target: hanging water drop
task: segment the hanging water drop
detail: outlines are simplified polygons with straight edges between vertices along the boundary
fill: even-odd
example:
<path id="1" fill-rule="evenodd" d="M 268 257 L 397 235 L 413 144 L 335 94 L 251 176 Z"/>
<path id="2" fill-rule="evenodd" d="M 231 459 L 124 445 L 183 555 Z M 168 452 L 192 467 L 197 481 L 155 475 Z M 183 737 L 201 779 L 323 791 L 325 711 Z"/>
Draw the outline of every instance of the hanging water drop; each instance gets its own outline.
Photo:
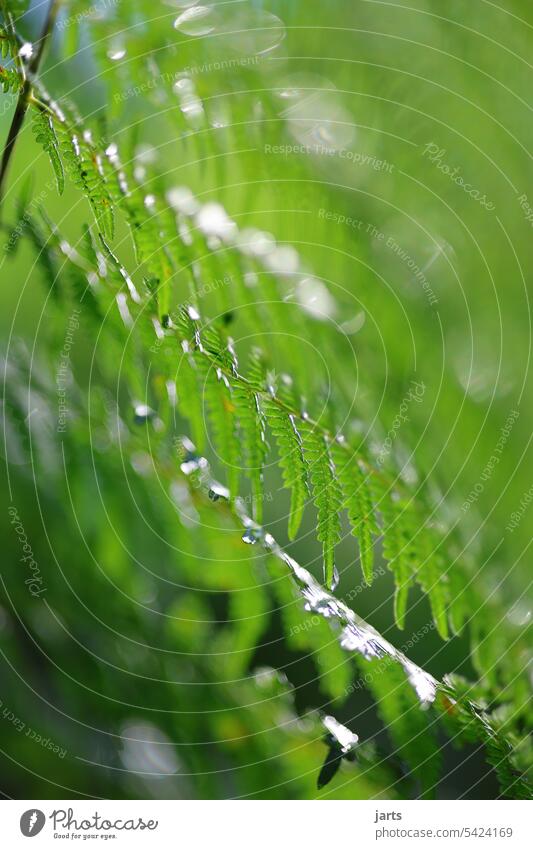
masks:
<path id="1" fill-rule="evenodd" d="M 339 573 L 336 566 L 334 564 L 332 577 L 329 588 L 331 591 L 335 591 L 339 584 L 340 578 Z"/>
<path id="2" fill-rule="evenodd" d="M 107 52 L 108 58 L 112 61 L 119 61 L 125 57 L 127 52 L 125 46 L 121 43 L 114 43 Z"/>

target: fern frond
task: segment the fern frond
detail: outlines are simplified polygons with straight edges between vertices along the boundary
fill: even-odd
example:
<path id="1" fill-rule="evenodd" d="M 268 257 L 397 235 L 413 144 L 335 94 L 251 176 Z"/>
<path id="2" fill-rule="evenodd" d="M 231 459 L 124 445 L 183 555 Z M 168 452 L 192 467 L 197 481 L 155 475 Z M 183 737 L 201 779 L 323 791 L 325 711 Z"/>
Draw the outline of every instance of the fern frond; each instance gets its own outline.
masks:
<path id="1" fill-rule="evenodd" d="M 424 794 L 429 795 L 436 779 L 438 760 L 435 756 L 431 730 L 427 726 L 429 714 L 421 712 L 416 699 L 403 687 L 406 678 L 424 707 L 433 704 L 439 682 L 413 663 L 345 605 L 321 587 L 310 574 L 281 549 L 272 536 L 245 514 L 242 504 L 232 517 L 274 562 L 282 564 L 301 605 L 312 615 L 304 622 L 306 643 L 316 640 L 316 652 L 320 651 L 318 662 L 326 688 L 333 696 L 344 696 L 351 656 L 388 660 L 385 669 L 380 668 L 378 678 L 371 677 L 370 686 L 374 685 L 377 699 L 380 692 L 391 691 L 388 664 L 395 670 L 394 694 L 401 684 L 401 696 L 385 706 L 383 715 L 389 722 L 398 750 L 410 764 L 414 775 L 422 780 Z M 231 399 L 235 384 L 242 381 L 242 388 L 264 397 L 260 385 L 264 378 L 264 362 L 257 357 L 257 387 L 239 376 L 235 357 L 228 342 L 218 328 L 202 330 L 197 314 L 191 309 L 179 316 L 177 326 L 166 328 L 170 338 L 175 330 L 186 344 L 187 353 L 193 357 L 203 378 L 206 371 L 215 376 L 208 389 L 218 406 L 222 394 Z M 524 794 L 529 790 L 514 768 L 508 742 L 504 733 L 490 722 L 491 733 L 478 723 L 474 731 L 479 735 L 483 733 L 490 757 L 500 770 L 508 794 L 516 786 Z M 208 461 L 196 453 L 192 445 L 187 443 L 187 461 L 181 469 L 197 498 L 203 493 L 220 492 L 220 485 L 210 477 Z M 305 421 L 299 426 L 304 432 L 304 451 L 311 445 L 310 453 L 324 458 L 324 446 L 332 448 L 326 437 L 317 426 Z M 449 710 L 457 711 L 461 721 L 468 725 L 471 703 L 462 704 L 459 700 L 460 694 L 449 688 Z M 228 409 L 222 404 L 215 412 L 216 426 L 224 431 L 220 442 L 225 444 L 228 437 L 226 419 L 219 425 L 218 420 Z M 325 622 L 337 627 L 337 639 L 332 641 L 336 648 L 329 651 L 327 637 L 322 633 Z M 288 415 L 283 402 L 264 391 L 265 395 L 278 414 Z M 156 447 L 153 458 L 162 471 L 167 455 L 160 455 Z M 381 486 L 378 509 L 386 508 L 386 490 Z M 130 305 L 139 314 L 143 308 L 127 293 Z M 328 472 L 320 472 L 320 480 L 336 473 L 331 463 Z M 201 470 L 201 476 L 193 482 L 191 476 Z M 232 433 L 229 444 L 235 445 L 237 441 Z M 231 429 L 235 424 L 235 416 L 232 410 Z M 130 366 L 137 370 L 138 363 L 134 360 Z M 316 616 L 322 624 L 315 627 Z M 297 638 L 301 641 L 305 638 L 296 632 Z"/>
<path id="2" fill-rule="evenodd" d="M 308 469 L 303 453 L 302 438 L 294 417 L 282 409 L 270 399 L 264 398 L 263 405 L 268 424 L 274 436 L 279 454 L 279 464 L 282 471 L 282 477 L 284 485 L 291 493 L 291 500 L 288 527 L 289 538 L 294 539 L 300 526 L 309 492 L 307 473 Z"/>
<path id="3" fill-rule="evenodd" d="M 102 164 L 102 156 L 97 150 L 92 142 L 90 133 L 86 131 L 79 132 L 68 127 L 65 121 L 56 116 L 55 127 L 60 139 L 59 148 L 66 166 L 67 171 L 72 181 L 83 193 L 87 198 L 89 202 L 99 229 L 103 236 L 112 240 L 114 236 L 114 221 L 113 202 L 108 189 Z"/>
<path id="4" fill-rule="evenodd" d="M 235 225 L 218 204 L 210 204 L 207 213 L 189 191 L 188 201 L 174 210 L 155 193 L 146 195 L 133 172 L 127 171 L 134 190 L 129 188 L 115 145 L 107 146 L 105 155 L 98 153 L 90 135 L 81 129 L 77 118 L 66 120 L 58 106 L 36 85 L 39 96 L 50 109 L 65 164 L 90 201 L 101 230 L 112 232 L 112 218 L 107 217 L 115 199 L 132 231 L 138 260 L 146 266 L 149 289 L 157 296 L 160 325 L 169 326 L 170 283 L 183 257 L 184 243 L 178 232 L 178 218 L 186 220 L 190 231 L 200 233 L 202 257 L 194 257 L 200 243 L 193 235 L 188 258 L 196 300 L 203 268 L 214 275 L 218 263 L 230 260 L 230 266 L 239 268 L 235 292 L 244 285 L 252 293 L 250 310 L 254 323 L 260 323 L 264 293 L 261 280 L 273 282 L 272 251 L 282 251 L 283 247 L 269 245 L 267 255 L 263 257 L 264 234 L 253 234 L 248 244 L 238 236 Z M 402 628 L 405 622 L 409 589 L 416 580 L 428 592 L 440 634 L 447 637 L 446 615 L 443 611 L 449 596 L 448 588 L 440 586 L 445 581 L 443 563 L 432 558 L 426 563 L 423 499 L 415 504 L 405 485 L 384 479 L 378 499 L 383 521 L 384 552 L 395 578 L 395 619 Z M 324 548 L 325 570 L 329 577 L 333 567 L 333 546 L 340 533 L 339 520 L 333 518 L 333 507 L 346 506 L 360 547 L 362 567 L 367 581 L 372 577 L 372 531 L 369 506 L 355 504 L 355 491 L 346 478 L 339 482 L 334 472 L 328 479 L 332 496 L 329 511 L 325 505 L 327 499 L 322 496 L 318 528 Z M 286 452 L 290 455 L 306 421 L 295 399 L 283 400 L 286 387 L 282 385 L 279 398 L 270 399 L 261 393 L 261 403 L 267 416 L 278 416 L 278 431 L 283 427 Z M 303 483 L 308 477 L 288 464 L 287 456 L 280 450 L 284 482 L 291 490 L 289 533 L 292 539 L 299 528 L 308 491 Z M 329 403 L 321 420 L 329 424 L 330 431 L 322 425 L 313 425 L 329 451 L 334 444 L 334 418 Z M 381 472 L 369 461 L 365 461 L 364 469 L 373 485 L 380 487 Z M 222 371 L 230 394 L 243 380 L 223 367 Z M 349 449 L 346 445 L 349 465 L 354 477 L 359 476 Z M 206 354 L 213 364 L 213 353 L 197 350 L 194 358 L 199 368 L 199 354 Z M 88 177 L 82 167 L 90 160 L 92 177 Z M 257 292 L 247 286 L 247 278 L 254 279 Z M 318 483 L 313 489 L 315 504 L 319 502 Z M 456 625 L 460 625 L 457 606 L 453 604 Z M 163 190 L 162 176 L 153 183 Z M 279 410 L 266 409 L 271 400 Z M 275 438 L 279 448 L 279 431 Z"/>
<path id="5" fill-rule="evenodd" d="M 514 748 L 512 742 L 498 727 L 493 717 L 475 702 L 470 700 L 467 695 L 472 689 L 466 680 L 456 675 L 445 676 L 443 684 L 439 688 L 436 707 L 445 726 L 457 744 L 462 745 L 480 742 L 486 749 L 487 762 L 494 768 L 503 797 L 511 799 L 530 799 L 532 795 L 531 787 L 514 763 Z"/>
<path id="6" fill-rule="evenodd" d="M 168 253 L 167 243 L 169 238 L 168 234 L 161 226 L 161 219 L 158 211 L 155 197 L 151 195 L 144 196 L 138 188 L 132 193 L 123 205 L 131 231 L 136 253 L 136 258 L 139 266 L 144 266 L 147 270 L 149 275 L 156 281 L 158 305 L 160 320 L 164 323 L 170 311 L 170 282 L 175 271 Z"/>
<path id="7" fill-rule="evenodd" d="M 0 85 L 2 88 L 4 94 L 10 92 L 14 94 L 19 94 L 22 90 L 24 82 L 16 68 L 7 68 L 3 66 L 0 66 Z M 4 49 L 7 41 L 4 40 L 1 42 Z"/>
<path id="8" fill-rule="evenodd" d="M 205 446 L 205 427 L 202 400 L 202 385 L 200 381 L 200 375 L 194 359 L 189 350 L 184 350 L 177 369 L 177 402 L 180 413 L 189 422 L 195 443 L 199 446 Z"/>
<path id="9" fill-rule="evenodd" d="M 245 474 L 249 477 L 251 484 L 252 507 L 253 517 L 258 524 L 262 524 L 263 520 L 264 493 L 263 480 L 263 471 L 268 450 L 266 439 L 266 420 L 258 394 L 253 392 L 249 392 L 238 385 L 234 390 L 233 396 L 241 432 L 243 445 L 243 464 Z"/>
<path id="10" fill-rule="evenodd" d="M 240 442 L 235 402 L 231 383 L 223 370 L 197 351 L 193 356 L 200 377 L 203 399 L 205 403 L 214 438 L 214 442 L 217 453 L 226 468 L 227 480 L 231 498 L 235 499 L 238 494 L 238 486 L 240 474 Z M 191 328 L 197 345 L 203 348 L 196 319 L 191 317 L 191 310 L 182 310 L 181 315 L 190 335 Z M 209 337 L 211 342 L 213 356 L 219 356 L 222 364 L 227 355 L 221 347 L 214 350 L 215 344 L 214 337 Z"/>
<path id="11" fill-rule="evenodd" d="M 378 536 L 380 531 L 375 512 L 369 480 L 370 475 L 357 457 L 350 458 L 342 444 L 335 440 L 331 444 L 331 453 L 336 466 L 339 479 L 343 493 L 343 506 L 347 511 L 352 528 L 352 532 L 358 540 L 361 565 L 365 581 L 370 586 L 373 580 L 373 565 L 374 559 L 373 536 Z"/>
<path id="12" fill-rule="evenodd" d="M 116 285 L 119 290 L 125 283 L 130 296 L 135 303 L 141 303 L 141 298 L 133 281 L 125 268 L 109 246 L 102 235 L 100 235 L 100 241 L 103 248 L 103 256 L 107 261 L 107 268 L 109 277 Z"/>
<path id="13" fill-rule="evenodd" d="M 236 498 L 241 465 L 252 482 L 252 499 L 256 520 L 261 521 L 263 497 L 262 481 L 264 460 L 266 455 L 265 420 L 257 395 L 249 390 L 244 384 L 231 380 L 237 373 L 237 359 L 230 340 L 225 338 L 220 328 L 212 325 L 200 328 L 194 308 L 180 310 L 182 327 L 186 327 L 186 335 L 193 339 L 197 350 L 196 361 L 204 380 L 204 393 L 220 455 L 228 467 L 228 483 L 231 496 Z M 207 361 L 201 356 L 202 352 L 210 357 Z"/>
<path id="14" fill-rule="evenodd" d="M 15 17 L 20 16 L 26 12 L 30 4 L 30 0 L 6 0 L 5 5 L 7 12 Z"/>
<path id="15" fill-rule="evenodd" d="M 32 129 L 36 140 L 48 155 L 54 171 L 58 192 L 61 196 L 64 190 L 65 180 L 64 172 L 59 149 L 59 144 L 52 119 L 46 111 L 38 108 L 34 108 Z"/>
<path id="16" fill-rule="evenodd" d="M 374 477 L 371 484 L 375 502 L 382 519 L 383 547 L 383 554 L 394 577 L 395 584 L 394 611 L 397 626 L 402 630 L 405 626 L 409 590 L 414 582 L 415 565 L 411 558 L 411 534 L 408 524 L 409 516 L 407 509 L 398 492 L 394 489 L 390 490 L 381 479 Z"/>
<path id="17" fill-rule="evenodd" d="M 449 594 L 448 579 L 443 556 L 438 549 L 438 543 L 434 538 L 431 528 L 426 525 L 419 534 L 420 544 L 420 559 L 416 573 L 416 579 L 421 588 L 428 596 L 434 620 L 438 631 L 443 640 L 449 638 L 448 616 Z"/>
<path id="18" fill-rule="evenodd" d="M 0 23 L 0 54 L 3 59 L 7 58 L 10 54 L 10 41 L 8 33 L 4 26 Z"/>

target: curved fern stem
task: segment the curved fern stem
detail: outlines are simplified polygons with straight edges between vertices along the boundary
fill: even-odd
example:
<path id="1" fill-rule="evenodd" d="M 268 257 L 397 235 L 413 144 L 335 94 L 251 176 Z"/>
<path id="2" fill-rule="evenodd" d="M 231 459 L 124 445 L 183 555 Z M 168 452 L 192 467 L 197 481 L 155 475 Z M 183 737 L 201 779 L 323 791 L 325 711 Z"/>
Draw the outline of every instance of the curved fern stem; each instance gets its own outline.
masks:
<path id="1" fill-rule="evenodd" d="M 20 94 L 4 148 L 0 164 L 0 214 L 2 206 L 3 197 L 8 170 L 18 137 L 23 125 L 28 108 L 33 85 L 26 76 L 24 64 L 18 55 L 18 50 L 14 50 L 14 56 L 18 62 L 18 69 L 21 81 Z M 54 25 L 60 0 L 51 0 L 36 51 L 29 64 L 28 69 L 33 76 L 37 73 L 44 54 L 45 47 Z M 2 8 L 14 46 L 19 42 L 13 25 L 12 18 L 7 9 L 6 3 L 2 1 Z"/>

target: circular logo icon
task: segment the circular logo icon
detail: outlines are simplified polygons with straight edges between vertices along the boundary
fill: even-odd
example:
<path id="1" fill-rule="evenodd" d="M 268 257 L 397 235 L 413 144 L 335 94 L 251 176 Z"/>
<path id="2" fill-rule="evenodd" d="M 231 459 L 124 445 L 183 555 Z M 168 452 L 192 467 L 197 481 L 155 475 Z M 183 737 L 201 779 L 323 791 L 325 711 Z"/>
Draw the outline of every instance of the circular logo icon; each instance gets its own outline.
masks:
<path id="1" fill-rule="evenodd" d="M 23 835 L 27 837 L 33 837 L 40 833 L 45 824 L 46 818 L 44 813 L 38 809 L 30 809 L 23 813 L 20 819 L 20 828 Z"/>

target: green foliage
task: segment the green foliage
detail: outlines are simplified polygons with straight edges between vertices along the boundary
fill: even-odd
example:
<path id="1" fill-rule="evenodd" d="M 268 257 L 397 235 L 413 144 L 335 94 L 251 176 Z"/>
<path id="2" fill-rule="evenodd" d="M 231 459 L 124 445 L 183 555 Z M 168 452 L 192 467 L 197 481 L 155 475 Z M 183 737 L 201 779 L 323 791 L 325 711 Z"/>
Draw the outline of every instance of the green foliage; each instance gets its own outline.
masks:
<path id="1" fill-rule="evenodd" d="M 245 470 L 250 479 L 251 485 L 251 494 L 254 520 L 259 524 L 263 524 L 264 506 L 264 487 L 263 470 L 268 449 L 266 441 L 266 421 L 258 393 L 251 392 L 236 386 L 233 397 L 242 438 L 242 456 Z"/>
<path id="2" fill-rule="evenodd" d="M 259 391 L 264 375 L 263 360 L 254 352 L 251 371 L 253 383 L 240 375 L 234 350 L 219 329 L 201 326 L 198 314 L 190 307 L 179 311 L 176 325 L 167 327 L 166 334 L 178 333 L 191 375 L 197 369 L 197 383 L 191 385 L 193 394 L 203 391 L 217 447 L 228 470 L 231 500 L 235 503 L 238 492 L 238 477 L 232 478 L 239 468 L 239 441 L 236 437 L 248 399 L 260 404 L 264 398 L 269 400 L 264 406 L 281 410 L 284 403 L 266 389 Z M 288 646 L 295 650 L 313 653 L 321 686 L 333 699 L 342 699 L 350 689 L 351 667 L 342 650 L 352 648 L 353 614 L 331 597 L 320 594 L 318 586 L 279 551 L 278 559 L 295 570 L 292 579 L 286 572 L 274 567 L 276 594 L 283 613 Z M 406 671 L 411 683 L 418 689 L 418 676 L 425 681 L 425 675 L 361 622 L 368 631 L 365 640 L 358 636 L 356 651 L 364 655 L 384 652 L 385 658 L 371 664 L 365 678 L 394 741 L 399 757 L 408 763 L 414 777 L 421 782 L 423 795 L 432 795 L 438 780 L 440 758 L 426 713 L 420 710 L 419 698 L 427 698 L 426 684 L 415 695 L 405 678 Z M 268 607 L 260 590 L 249 585 L 239 594 L 232 596 L 231 607 L 235 628 L 226 631 L 216 642 L 222 654 L 228 654 L 224 665 L 230 675 L 238 675 L 251 655 L 249 646 L 266 628 Z M 323 499 L 325 485 L 334 487 L 339 507 L 341 502 L 340 490 L 336 490 L 336 471 L 331 454 L 336 453 L 339 464 L 347 456 L 340 442 L 330 454 L 325 437 L 302 416 L 301 428 L 303 450 L 316 493 L 318 515 L 327 532 L 317 529 L 325 544 L 332 538 L 328 523 L 339 513 L 330 509 L 330 498 Z M 116 293 L 118 280 L 126 287 L 130 310 L 143 309 L 142 299 L 122 266 L 103 241 L 104 254 L 100 256 L 85 232 L 85 255 L 95 264 L 106 263 L 106 270 L 100 268 L 99 277 Z M 490 762 L 494 764 L 506 794 L 514 787 L 520 793 L 528 792 L 510 764 L 510 743 L 492 730 L 483 734 Z M 49 244 L 61 245 L 62 254 L 71 267 L 72 277 L 86 272 L 81 258 L 49 224 Z M 334 615 L 345 625 L 340 642 L 331 639 L 327 624 Z M 58 277 L 56 252 L 44 267 L 51 287 Z M 219 485 L 207 480 L 204 486 L 217 502 L 222 494 Z M 206 465 L 189 451 L 186 461 L 205 473 Z M 268 552 L 276 545 L 259 529 L 249 533 L 263 539 Z M 471 714 L 470 703 L 458 709 L 459 721 L 464 724 Z M 255 422 L 255 439 L 265 440 L 264 421 Z M 131 321 L 122 308 L 120 312 L 122 326 L 128 331 Z M 313 618 L 309 619 L 301 605 L 302 589 Z M 143 382 L 138 375 L 135 381 L 142 388 Z M 323 478 L 325 482 L 322 490 L 317 483 Z M 233 404 L 234 395 L 238 393 L 238 405 Z M 95 310 L 94 319 L 98 323 L 99 313 Z M 162 369 L 164 359 L 156 364 Z M 196 482 L 192 491 L 199 492 Z M 80 289 L 76 284 L 73 295 Z"/>
<path id="3" fill-rule="evenodd" d="M 49 99 L 51 109 L 46 114 L 47 123 L 54 115 L 62 141 L 61 150 L 74 183 L 84 191 L 92 207 L 106 253 L 131 290 L 133 283 L 106 243 L 114 234 L 113 198 L 120 201 L 119 207 L 131 229 L 137 262 L 156 301 L 163 330 L 168 326 L 172 278 L 177 272 L 184 252 L 174 246 L 185 241 L 179 223 L 193 214 L 200 220 L 197 204 L 185 194 L 177 203 L 178 216 L 171 214 L 167 201 L 153 192 L 146 195 L 131 174 L 126 178 L 116 145 L 99 152 L 88 129 L 69 127 L 72 121 L 79 123 L 79 118 L 68 118 Z M 288 532 L 291 539 L 298 533 L 310 486 L 318 515 L 317 536 L 323 547 L 324 578 L 329 587 L 336 582 L 334 550 L 341 536 L 340 507 L 347 507 L 354 532 L 359 539 L 362 568 L 368 584 L 372 574 L 372 534 L 377 532 L 367 485 L 362 490 L 360 503 L 351 483 L 360 477 L 359 460 L 354 452 L 349 463 L 341 462 L 342 483 L 331 454 L 336 443 L 322 426 L 316 432 L 305 413 L 294 409 L 299 401 L 293 389 L 279 392 L 285 411 L 280 411 L 263 387 L 265 416 L 272 427 L 280 456 L 285 486 L 292 491 Z M 240 467 L 249 468 L 256 506 L 263 500 L 262 467 L 266 454 L 266 441 L 249 429 L 263 423 L 258 416 L 258 398 L 246 391 L 238 396 L 241 417 L 235 415 L 232 352 L 229 372 L 223 373 L 216 361 L 223 350 L 227 366 L 228 350 L 220 337 L 208 353 L 199 346 L 192 356 L 185 357 L 183 365 L 194 363 L 194 379 L 187 375 L 181 402 L 182 411 L 188 406 L 198 442 L 203 445 L 199 424 L 200 416 L 197 399 L 182 398 L 202 386 L 219 458 L 227 465 L 231 497 L 236 498 Z M 409 588 L 416 579 L 429 595 L 438 629 L 443 639 L 448 636 L 446 608 L 447 596 L 435 556 L 426 556 L 430 547 L 417 505 L 410 494 L 403 496 L 366 460 L 383 520 L 384 552 L 396 580 L 395 618 L 399 628 L 405 625 Z M 278 308 L 281 291 L 272 292 L 275 277 L 269 272 L 257 275 L 260 301 L 276 308 L 272 319 L 282 326 L 282 354 L 289 354 L 284 347 L 288 332 L 286 308 Z M 206 205 L 204 218 L 214 218 L 205 231 L 228 232 L 234 227 L 220 206 Z M 45 116 L 40 112 L 37 137 L 52 158 L 58 181 L 61 167 L 55 135 L 50 137 L 40 128 Z M 236 272 L 238 294 L 246 287 L 245 261 L 231 253 L 228 273 Z M 213 269 L 208 241 L 202 248 L 208 252 L 198 261 Z M 198 270 L 192 273 L 194 300 L 198 302 Z M 239 432 L 245 432 L 244 452 L 239 452 Z M 260 303 L 247 302 L 254 314 Z M 163 186 L 162 176 L 158 176 L 156 186 Z M 326 418 L 335 418 L 328 406 Z M 304 316 L 297 311 L 300 326 Z M 216 256 L 218 266 L 223 259 Z"/>
<path id="4" fill-rule="evenodd" d="M 408 525 L 410 517 L 407 505 L 403 504 L 399 493 L 395 490 L 389 492 L 383 486 L 381 480 L 374 479 L 373 483 L 376 502 L 382 517 L 383 525 L 383 553 L 394 575 L 395 583 L 394 612 L 397 625 L 403 629 L 405 625 L 409 590 L 413 582 L 416 566 L 416 559 L 413 555 L 413 547 L 412 526 Z"/>
<path id="5" fill-rule="evenodd" d="M 16 94 L 20 92 L 23 84 L 21 80 L 20 75 L 15 68 L 10 68 L 0 67 L 0 84 L 2 87 L 4 94 L 10 92 Z M 4 45 L 7 42 L 3 42 Z"/>
<path id="6" fill-rule="evenodd" d="M 303 454 L 302 439 L 293 415 L 268 398 L 263 401 L 267 420 L 277 445 L 284 486 L 291 491 L 290 513 L 288 519 L 288 533 L 290 540 L 295 538 L 301 523 L 308 495 L 308 470 L 306 461 Z"/>
<path id="7" fill-rule="evenodd" d="M 92 140 L 92 136 L 89 131 L 69 126 L 63 114 L 56 108 L 56 112 L 50 111 L 50 115 L 54 115 L 56 134 L 60 141 L 59 150 L 70 178 L 76 187 L 83 192 L 90 204 L 97 224 L 102 235 L 106 238 L 113 239 L 114 233 L 114 222 L 113 203 L 107 183 L 103 166 L 104 152 L 97 149 Z M 54 105 L 49 103 L 49 108 Z"/>
<path id="8" fill-rule="evenodd" d="M 341 528 L 339 516 L 339 512 L 342 502 L 342 495 L 337 480 L 335 467 L 332 462 L 328 443 L 322 434 L 317 432 L 306 423 L 303 428 L 303 435 L 304 455 L 309 467 L 309 474 L 312 485 L 314 503 L 317 509 L 318 518 L 317 525 L 317 537 L 323 544 L 324 582 L 329 588 L 334 589 L 338 582 L 338 576 L 336 571 L 334 550 L 341 536 Z"/>
<path id="9" fill-rule="evenodd" d="M 21 15 L 28 10 L 30 4 L 30 0 L 5 0 L 3 5 L 7 12 L 13 14 L 14 16 Z"/>
<path id="10" fill-rule="evenodd" d="M 8 32 L 4 26 L 0 24 L 0 50 L 2 58 L 4 59 L 8 57 L 10 53 L 10 44 Z"/>
<path id="11" fill-rule="evenodd" d="M 123 669 L 124 705 L 114 705 L 105 719 L 106 733 L 114 739 L 140 698 L 129 678 L 144 680 L 142 708 L 155 712 L 162 692 L 171 704 L 162 723 L 198 782 L 193 789 L 171 787 L 176 795 L 222 793 L 195 744 L 202 734 L 217 742 L 217 756 L 237 774 L 235 795 L 268 793 L 252 764 L 273 764 L 277 794 L 309 797 L 342 773 L 347 797 L 370 796 L 400 783 L 400 795 L 435 796 L 442 764 L 437 729 L 467 744 L 480 743 L 506 797 L 529 797 L 525 775 L 532 760 L 523 738 L 529 719 L 526 640 L 516 638 L 506 605 L 478 574 L 479 560 L 465 555 L 463 529 L 442 519 L 426 481 L 413 480 L 395 455 L 385 467 L 363 434 L 373 417 L 372 392 L 379 394 L 372 353 L 363 340 L 357 353 L 366 366 L 363 389 L 355 395 L 351 356 L 341 321 L 349 301 L 312 277 L 306 258 L 314 252 L 312 236 L 301 239 L 305 260 L 290 245 L 290 219 L 282 241 L 252 228 L 258 157 L 242 127 L 262 141 L 292 138 L 291 111 L 280 110 L 275 85 L 259 105 L 245 89 L 264 91 L 264 80 L 243 70 L 224 87 L 207 74 L 174 70 L 190 50 L 197 67 L 209 46 L 185 39 L 176 49 L 170 10 L 153 22 L 152 4 L 142 0 L 85 23 L 96 37 L 91 55 L 108 98 L 97 119 L 80 117 L 76 103 L 48 93 L 37 71 L 27 77 L 9 15 L 0 29 L 1 55 L 13 63 L 0 69 L 0 85 L 30 110 L 35 140 L 49 157 L 61 196 L 66 174 L 92 210 L 95 222 L 78 237 L 68 219 L 61 230 L 25 196 L 20 200 L 6 255 L 19 261 L 18 241 L 30 244 L 47 299 L 41 377 L 37 385 L 27 355 L 20 353 L 6 384 L 4 412 L 21 466 L 19 486 L 32 490 L 23 462 L 30 452 L 36 490 L 64 555 L 70 557 L 79 515 L 84 521 L 83 565 L 71 579 L 90 585 L 92 611 L 98 612 L 108 585 L 98 570 L 103 563 L 119 592 L 110 600 L 108 628 L 121 627 L 138 650 L 121 655 L 112 640 L 94 637 L 92 620 L 72 624 L 82 645 L 98 645 L 84 672 L 94 692 L 114 698 L 119 687 L 104 668 Z M 338 583 L 336 560 L 344 556 L 344 521 L 357 541 L 366 597 L 384 606 L 375 564 L 384 556 L 394 582 L 394 609 L 381 620 L 383 632 L 415 622 L 415 587 L 428 599 L 433 626 L 442 639 L 464 632 L 479 679 L 474 688 L 458 679 L 447 679 L 433 705 L 437 682 L 328 591 Z M 284 675 L 296 661 L 312 664 L 315 703 L 324 696 L 340 705 L 350 696 L 355 659 L 390 739 L 388 757 L 354 742 L 345 753 L 324 719 L 328 752 L 323 769 L 322 724 L 314 712 L 297 724 L 293 693 Z M 69 411 L 66 432 L 55 430 L 59 362 L 64 358 L 65 322 L 75 308 L 83 314 L 80 351 L 68 361 Z M 287 172 L 273 163 L 268 199 L 272 211 L 282 183 L 291 183 L 295 205 L 303 206 L 315 183 L 333 188 L 303 166 L 286 163 Z M 281 671 L 251 675 L 257 655 L 276 629 L 273 604 L 280 612 L 283 655 L 269 652 Z M 276 542 L 269 529 L 275 521 L 307 564 L 322 560 L 324 588 Z M 209 187 L 213 171 L 230 206 L 242 187 L 246 223 L 237 225 Z M 31 629 L 44 634 L 52 658 L 57 632 L 31 611 L 23 613 Z M 267 507 L 278 483 L 290 492 L 289 516 L 283 517 Z M 220 127 L 230 127 L 240 159 L 228 173 Z M 212 118 L 222 90 L 232 93 L 230 117 Z M 395 309 L 366 293 L 385 329 Z M 51 573 L 53 599 L 68 616 L 59 578 Z M 327 377 L 308 359 L 310 346 L 319 350 L 329 369 Z M 228 490 L 211 477 L 210 464 L 224 472 Z M 402 763 L 413 781 L 406 792 L 396 762 Z M 327 203 L 346 202 L 337 181 Z M 405 372 L 400 349 L 394 373 L 400 385 Z M 24 612 L 28 601 L 15 583 L 14 598 Z M 126 62 L 115 45 L 128 32 Z M 200 734 L 190 716 L 208 714 Z M 83 16 L 86 4 L 71 3 L 67 12 Z M 111 770 L 119 756 L 115 749 L 104 749 Z M 346 570 L 346 593 L 354 592 L 355 575 Z M 157 85 L 167 74 L 173 83 L 170 94 Z M 35 426 L 27 386 L 40 411 Z M 141 100 L 128 93 L 134 85 L 145 86 Z M 19 2 L 6 6 L 15 17 L 25 10 Z M 341 241 L 335 261 L 354 247 Z M 72 692 L 53 679 L 67 703 Z M 314 302 L 332 302 L 331 317 Z M 153 596 L 154 575 L 166 590 Z M 123 113 L 117 105 L 125 92 L 130 100 Z M 68 484 L 63 490 L 62 471 L 69 470 Z M 292 83 L 282 96 L 296 97 Z M 147 615 L 145 598 L 156 600 Z M 117 792 L 111 780 L 104 792 Z M 151 25 L 139 24 L 149 12 Z"/>
<path id="12" fill-rule="evenodd" d="M 217 456 L 225 465 L 229 490 L 232 498 L 236 497 L 238 493 L 240 464 L 240 458 L 238 436 L 238 423 L 231 385 L 223 373 L 202 359 L 198 357 L 199 368 L 205 401 L 214 436 L 214 445 Z"/>
<path id="13" fill-rule="evenodd" d="M 485 746 L 487 762 L 496 770 L 503 798 L 531 798 L 531 790 L 523 776 L 515 765 L 517 744 L 501 734 L 501 727 L 496 716 L 492 716 L 475 701 L 471 701 L 471 688 L 465 680 L 455 675 L 446 677 L 444 684 L 441 688 L 437 702 L 437 708 L 450 732 L 456 746 L 476 743 Z"/>
<path id="14" fill-rule="evenodd" d="M 36 108 L 34 111 L 32 129 L 35 135 L 36 142 L 41 145 L 43 149 L 49 156 L 55 175 L 58 193 L 62 195 L 64 188 L 64 172 L 59 150 L 59 145 L 52 120 L 50 114 L 45 111 Z"/>
<path id="15" fill-rule="evenodd" d="M 343 505 L 347 511 L 352 528 L 352 532 L 358 539 L 360 558 L 362 570 L 366 583 L 370 586 L 373 580 L 373 568 L 374 560 L 373 537 L 379 535 L 379 527 L 375 512 L 368 472 L 363 460 L 359 458 L 351 458 L 346 452 L 343 445 L 334 440 L 331 446 L 331 453 L 335 463 L 344 498 Z"/>

